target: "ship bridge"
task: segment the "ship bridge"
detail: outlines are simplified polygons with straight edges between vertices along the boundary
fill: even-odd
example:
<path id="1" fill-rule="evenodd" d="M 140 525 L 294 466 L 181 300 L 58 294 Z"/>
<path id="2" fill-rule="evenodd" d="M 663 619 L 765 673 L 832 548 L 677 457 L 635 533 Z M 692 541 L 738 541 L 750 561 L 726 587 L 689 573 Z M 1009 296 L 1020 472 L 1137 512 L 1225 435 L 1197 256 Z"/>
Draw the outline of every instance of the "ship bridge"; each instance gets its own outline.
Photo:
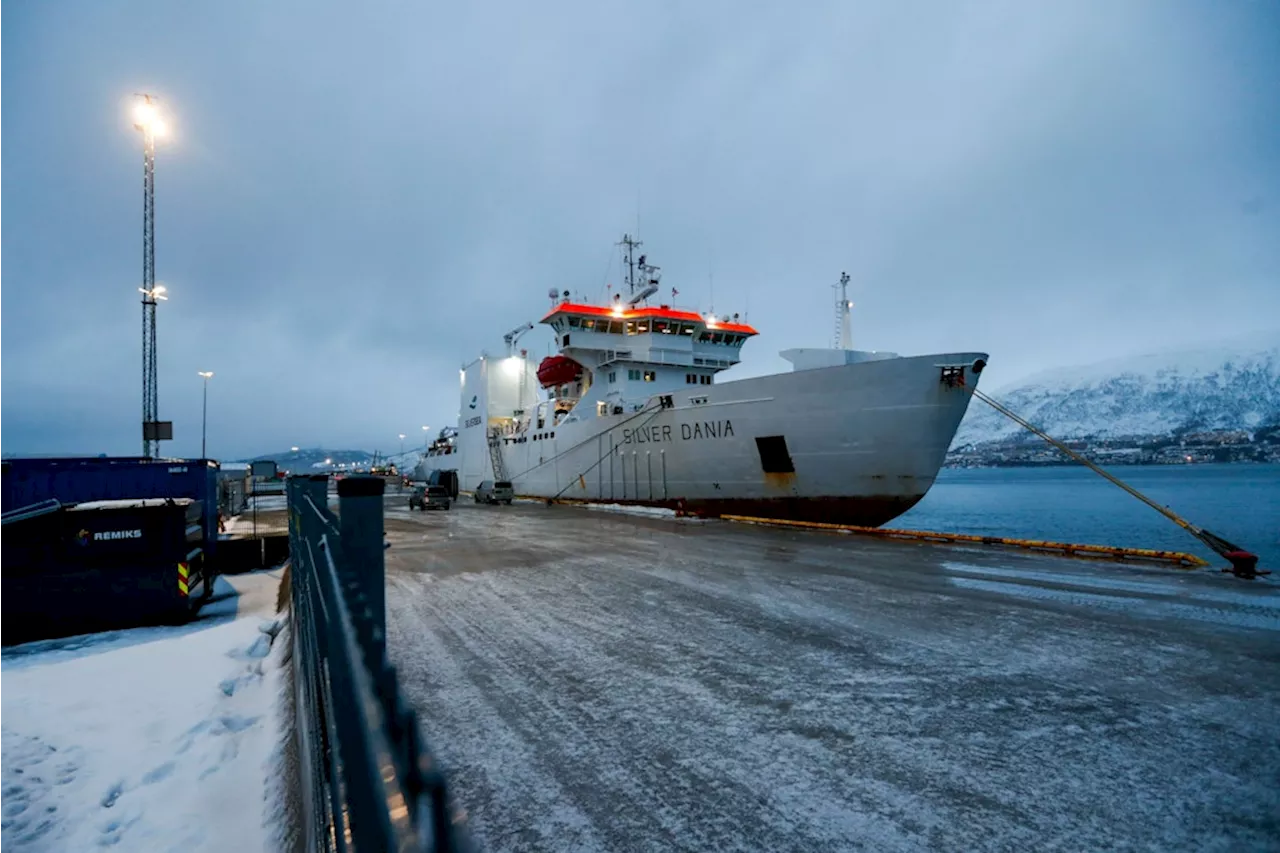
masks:
<path id="1" fill-rule="evenodd" d="M 666 305 L 636 307 L 619 304 L 609 307 L 565 301 L 554 306 L 540 321 L 554 329 L 562 353 L 598 373 L 601 368 L 628 368 L 625 363 L 663 368 L 688 368 L 687 384 L 710 384 L 712 375 L 739 362 L 741 348 L 747 339 L 758 334 L 754 328 L 738 321 L 736 315 L 722 318 L 674 308 Z"/>

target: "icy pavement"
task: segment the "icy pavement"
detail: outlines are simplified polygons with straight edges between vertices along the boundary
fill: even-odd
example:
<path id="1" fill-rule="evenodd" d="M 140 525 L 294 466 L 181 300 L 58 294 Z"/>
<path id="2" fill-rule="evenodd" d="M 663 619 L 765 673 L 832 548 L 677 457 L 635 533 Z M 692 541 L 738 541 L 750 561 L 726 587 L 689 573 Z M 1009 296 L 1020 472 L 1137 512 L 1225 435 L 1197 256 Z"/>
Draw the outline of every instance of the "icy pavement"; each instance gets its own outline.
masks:
<path id="1" fill-rule="evenodd" d="M 131 851 L 257 851 L 275 849 L 265 795 L 269 763 L 280 739 L 277 712 L 282 642 L 271 642 L 280 624 L 271 618 L 279 571 L 238 576 L 219 583 L 218 596 L 190 626 L 119 631 L 28 644 L 3 650 L 2 738 L 3 816 L 1 845 L 6 852 L 77 851 L 108 847 Z"/>
<path id="2" fill-rule="evenodd" d="M 1276 583 L 1246 583 L 1226 576 L 712 523 L 696 525 L 566 507 L 458 505 L 449 513 L 412 513 L 388 500 L 388 598 L 390 647 L 430 743 L 446 765 L 475 837 L 486 850 L 1250 850 L 1280 849 L 1280 596 Z"/>

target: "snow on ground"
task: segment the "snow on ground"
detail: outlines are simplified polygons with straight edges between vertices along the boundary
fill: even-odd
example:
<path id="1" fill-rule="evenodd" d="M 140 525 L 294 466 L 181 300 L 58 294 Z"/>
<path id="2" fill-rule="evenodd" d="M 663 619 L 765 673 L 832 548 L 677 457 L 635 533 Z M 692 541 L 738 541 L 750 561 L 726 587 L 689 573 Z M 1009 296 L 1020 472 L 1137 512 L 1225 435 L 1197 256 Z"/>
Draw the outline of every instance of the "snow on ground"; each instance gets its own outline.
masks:
<path id="1" fill-rule="evenodd" d="M 181 627 L 143 628 L 32 643 L 3 650 L 2 746 L 3 818 L 0 838 L 5 853 L 80 850 L 114 846 L 121 850 L 252 851 L 275 849 L 265 792 L 280 729 L 276 708 L 281 685 L 280 661 L 285 643 L 272 641 L 282 622 L 270 616 L 280 572 L 262 572 L 220 581 L 215 598 L 195 623 Z"/>
<path id="2" fill-rule="evenodd" d="M 587 504 L 586 506 L 593 510 L 605 511 L 653 517 L 674 518 L 676 514 L 674 510 L 668 508 L 633 505 L 611 504 Z"/>
<path id="3" fill-rule="evenodd" d="M 255 504 L 259 511 L 278 510 L 282 510 L 287 508 L 287 496 L 283 494 L 278 495 L 259 495 L 247 497 L 246 506 L 246 514 L 250 517 Z"/>

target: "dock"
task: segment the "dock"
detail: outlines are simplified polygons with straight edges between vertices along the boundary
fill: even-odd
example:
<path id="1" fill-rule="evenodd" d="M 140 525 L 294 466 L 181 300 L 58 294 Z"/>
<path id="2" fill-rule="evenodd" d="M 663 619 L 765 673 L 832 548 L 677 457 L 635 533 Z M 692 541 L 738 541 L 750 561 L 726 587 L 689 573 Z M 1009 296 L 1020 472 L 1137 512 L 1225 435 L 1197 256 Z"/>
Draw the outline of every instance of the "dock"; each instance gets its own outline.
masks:
<path id="1" fill-rule="evenodd" d="M 1280 597 L 1274 583 L 1240 581 L 1212 570 L 1070 559 L 1035 553 L 687 519 L 649 518 L 569 506 L 478 507 L 465 500 L 448 512 L 410 512 L 402 495 L 386 497 L 389 651 L 482 847 L 549 849 L 1094 849 L 1150 846 L 1161 850 L 1262 849 L 1280 839 L 1280 680 Z"/>

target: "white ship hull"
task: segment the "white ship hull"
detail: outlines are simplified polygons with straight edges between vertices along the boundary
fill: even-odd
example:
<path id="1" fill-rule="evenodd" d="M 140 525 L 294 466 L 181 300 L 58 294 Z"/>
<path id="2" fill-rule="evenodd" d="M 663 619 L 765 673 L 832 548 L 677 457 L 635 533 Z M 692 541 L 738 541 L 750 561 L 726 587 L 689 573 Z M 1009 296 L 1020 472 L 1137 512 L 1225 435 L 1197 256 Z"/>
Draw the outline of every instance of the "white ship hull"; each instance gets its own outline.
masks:
<path id="1" fill-rule="evenodd" d="M 987 356 L 976 352 L 878 360 L 680 389 L 669 393 L 671 407 L 663 408 L 656 396 L 642 411 L 597 416 L 595 409 L 560 424 L 501 439 L 501 465 L 520 496 L 666 506 L 709 515 L 735 514 L 873 526 L 884 524 L 912 507 L 931 488 L 979 378 L 966 369 L 963 386 L 940 381 L 941 365 L 971 365 Z M 483 418 L 475 417 L 460 423 L 456 455 L 427 462 L 458 469 L 462 489 L 474 489 L 482 480 L 494 478 L 492 456 Z"/>

